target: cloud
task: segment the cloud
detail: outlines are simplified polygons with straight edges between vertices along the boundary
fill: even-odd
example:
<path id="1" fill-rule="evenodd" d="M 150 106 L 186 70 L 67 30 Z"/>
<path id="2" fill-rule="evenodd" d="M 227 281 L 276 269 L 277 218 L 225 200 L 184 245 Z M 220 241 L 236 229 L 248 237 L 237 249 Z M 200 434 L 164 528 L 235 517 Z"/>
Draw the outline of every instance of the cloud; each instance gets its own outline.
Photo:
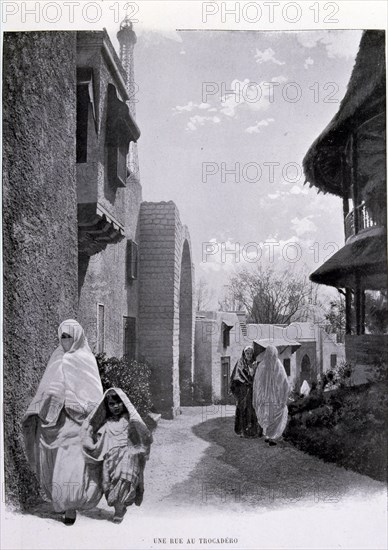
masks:
<path id="1" fill-rule="evenodd" d="M 241 81 L 237 79 L 233 80 L 229 88 L 229 92 L 221 97 L 221 101 L 222 107 L 219 111 L 230 118 L 236 117 L 236 110 L 242 108 L 248 109 L 254 111 L 260 111 L 268 109 L 273 102 L 274 86 L 269 85 L 272 83 L 265 81 L 258 83 L 250 80 L 247 78 Z M 271 82 L 284 82 L 288 79 L 282 75 L 271 78 Z"/>
<path id="2" fill-rule="evenodd" d="M 309 57 L 305 60 L 304 64 L 304 68 L 307 69 L 314 64 L 314 60 L 310 57 Z"/>
<path id="3" fill-rule="evenodd" d="M 186 53 L 186 51 L 185 50 L 181 50 L 179 53 L 181 54 L 179 55 L 185 55 Z"/>
<path id="4" fill-rule="evenodd" d="M 290 189 L 289 193 L 292 194 L 297 195 L 304 194 L 304 195 L 308 194 L 308 190 L 306 188 L 302 188 L 296 185 L 295 185 Z"/>
<path id="5" fill-rule="evenodd" d="M 211 107 L 209 103 L 203 103 L 199 104 L 193 103 L 191 100 L 187 105 L 174 107 L 173 110 L 175 114 L 184 112 L 185 111 L 190 112 L 194 109 L 198 109 L 205 110 L 210 108 Z"/>
<path id="6" fill-rule="evenodd" d="M 208 242 L 202 244 L 202 258 L 201 267 L 205 272 L 229 271 L 233 270 L 241 261 L 244 246 L 229 239 L 221 240 L 212 237 Z"/>
<path id="7" fill-rule="evenodd" d="M 250 134 L 255 133 L 260 133 L 260 129 L 263 127 L 269 126 L 270 122 L 274 122 L 274 118 L 269 118 L 258 121 L 255 125 L 246 128 L 245 132 L 250 133 Z"/>
<path id="8" fill-rule="evenodd" d="M 176 29 L 168 28 L 163 29 L 159 28 L 146 29 L 140 26 L 136 26 L 136 32 L 137 36 L 141 38 L 143 42 L 146 47 L 151 47 L 158 46 L 163 43 L 166 39 L 171 40 L 175 42 L 181 43 L 183 42 L 182 37 Z"/>
<path id="9" fill-rule="evenodd" d="M 313 31 L 301 32 L 297 34 L 297 41 L 303 46 L 310 49 L 315 47 L 320 43 L 325 45 L 326 51 L 329 58 L 348 58 L 355 57 L 358 51 L 362 31 L 351 30 L 339 31 L 322 30 L 320 31 Z"/>
<path id="10" fill-rule="evenodd" d="M 291 220 L 292 228 L 296 233 L 298 237 L 306 233 L 312 232 L 316 232 L 317 228 L 315 224 L 311 221 L 312 216 L 314 215 L 310 215 L 300 219 L 296 217 Z"/>
<path id="11" fill-rule="evenodd" d="M 226 94 L 221 97 L 221 102 L 223 106 L 220 110 L 223 114 L 229 117 L 235 117 L 235 110 L 240 106 L 246 102 L 246 96 L 245 91 L 248 84 L 249 86 L 249 79 L 245 79 L 243 82 L 237 79 L 234 79 L 231 84 L 229 89 L 232 93 Z"/>
<path id="12" fill-rule="evenodd" d="M 215 116 L 205 116 L 195 115 L 191 117 L 190 117 L 189 121 L 186 127 L 186 130 L 191 131 L 196 131 L 199 126 L 204 126 L 206 122 L 220 123 L 221 119 L 219 117 Z"/>
<path id="13" fill-rule="evenodd" d="M 279 76 L 272 77 L 271 80 L 273 82 L 277 82 L 281 84 L 282 83 L 286 82 L 289 79 L 283 75 L 279 75 Z"/>
<path id="14" fill-rule="evenodd" d="M 261 64 L 265 62 L 269 62 L 269 61 L 277 65 L 285 65 L 285 62 L 282 62 L 277 59 L 276 59 L 274 50 L 271 49 L 273 48 L 267 48 L 266 50 L 262 51 L 256 49 L 255 59 L 257 63 Z"/>

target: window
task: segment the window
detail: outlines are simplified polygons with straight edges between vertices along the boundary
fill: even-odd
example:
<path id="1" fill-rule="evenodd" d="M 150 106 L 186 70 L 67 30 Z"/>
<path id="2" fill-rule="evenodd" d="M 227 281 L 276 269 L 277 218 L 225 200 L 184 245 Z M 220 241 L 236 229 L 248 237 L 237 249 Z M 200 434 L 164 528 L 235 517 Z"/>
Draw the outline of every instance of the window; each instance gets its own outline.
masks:
<path id="1" fill-rule="evenodd" d="M 287 376 L 290 376 L 291 372 L 291 362 L 290 358 L 285 358 L 283 361 L 283 365 L 286 372 Z"/>
<path id="2" fill-rule="evenodd" d="M 137 335 L 136 318 L 132 317 L 127 317 L 123 317 L 124 333 L 124 351 L 123 355 L 128 361 L 136 359 L 137 355 Z"/>
<path id="3" fill-rule="evenodd" d="M 230 331 L 233 327 L 233 325 L 229 325 L 224 322 L 222 322 L 222 329 L 223 347 L 225 348 L 229 346 L 230 346 Z"/>
<path id="4" fill-rule="evenodd" d="M 104 304 L 97 304 L 97 353 L 103 353 L 105 350 L 105 319 Z"/>
<path id="5" fill-rule="evenodd" d="M 330 368 L 335 368 L 337 364 L 337 354 L 331 354 L 330 357 Z"/>
<path id="6" fill-rule="evenodd" d="M 96 125 L 94 102 L 93 78 L 91 69 L 85 68 L 79 68 L 77 71 L 77 101 L 76 124 L 76 163 L 87 163 L 88 143 L 88 133 L 90 116 L 93 116 Z"/>
<path id="7" fill-rule="evenodd" d="M 128 173 L 127 170 L 127 158 L 130 141 L 135 141 L 139 138 L 140 133 L 129 112 L 128 106 L 118 98 L 115 86 L 108 83 L 108 103 L 107 118 L 106 139 L 108 170 L 108 181 L 112 186 L 125 187 Z"/>
<path id="8" fill-rule="evenodd" d="M 138 278 L 138 246 L 136 242 L 132 240 L 127 240 L 127 280 L 130 281 L 134 280 Z"/>
<path id="9" fill-rule="evenodd" d="M 229 356 L 227 357 L 221 357 L 221 399 L 224 400 L 228 398 L 229 391 L 230 369 L 230 358 Z"/>

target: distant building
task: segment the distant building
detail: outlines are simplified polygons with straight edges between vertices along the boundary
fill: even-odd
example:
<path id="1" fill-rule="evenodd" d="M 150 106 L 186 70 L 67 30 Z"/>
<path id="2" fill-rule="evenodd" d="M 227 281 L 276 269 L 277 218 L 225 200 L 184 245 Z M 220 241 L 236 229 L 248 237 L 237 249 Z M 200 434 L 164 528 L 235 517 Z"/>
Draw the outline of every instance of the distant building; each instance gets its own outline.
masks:
<path id="1" fill-rule="evenodd" d="M 388 359 L 388 337 L 386 327 L 368 334 L 366 323 L 366 309 L 368 296 L 380 296 L 382 305 L 379 315 L 384 315 L 387 305 L 386 161 L 386 92 L 385 31 L 364 31 L 359 50 L 346 93 L 334 118 L 311 146 L 304 159 L 304 168 L 307 181 L 325 193 L 330 193 L 342 198 L 344 221 L 345 245 L 310 276 L 313 282 L 329 285 L 337 288 L 346 295 L 346 334 L 345 339 L 346 357 L 356 368 L 358 382 L 364 382 L 367 378 L 366 368 Z"/>
<path id="2" fill-rule="evenodd" d="M 187 399 L 183 389 L 192 383 L 194 344 L 194 276 L 189 231 L 181 222 L 178 209 L 173 202 L 148 203 L 142 201 L 136 145 L 140 132 L 136 122 L 133 89 L 133 52 L 136 36 L 129 21 L 124 21 L 119 31 L 120 59 L 116 53 L 106 32 L 13 32 L 4 34 L 3 93 L 3 231 L 4 253 L 4 353 L 5 455 L 7 494 L 21 501 L 31 488 L 31 477 L 24 458 L 20 421 L 38 385 L 50 355 L 58 344 L 57 327 L 66 318 L 76 318 L 84 328 L 92 350 L 96 353 L 149 361 L 153 367 L 152 386 L 155 408 L 165 416 L 173 418 Z"/>
<path id="3" fill-rule="evenodd" d="M 335 335 L 328 335 L 323 327 L 310 323 L 292 323 L 288 325 L 254 324 L 246 324 L 244 312 L 217 312 L 199 312 L 196 317 L 195 330 L 194 393 L 194 397 L 197 401 L 212 402 L 233 403 L 234 399 L 229 393 L 230 375 L 245 346 L 249 345 L 253 346 L 256 359 L 261 360 L 260 356 L 269 344 L 277 347 L 280 359 L 286 371 L 290 386 L 298 390 L 306 379 L 310 384 L 320 375 L 345 360 L 344 344 L 337 344 Z"/>

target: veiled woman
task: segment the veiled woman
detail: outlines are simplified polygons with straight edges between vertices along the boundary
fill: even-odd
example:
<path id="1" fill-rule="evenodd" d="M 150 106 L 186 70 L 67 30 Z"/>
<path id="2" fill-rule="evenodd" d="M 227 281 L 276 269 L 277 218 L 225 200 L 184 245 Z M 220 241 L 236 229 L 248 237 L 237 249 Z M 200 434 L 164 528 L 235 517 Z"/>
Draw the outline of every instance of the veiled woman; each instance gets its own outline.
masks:
<path id="1" fill-rule="evenodd" d="M 55 512 L 65 513 L 65 524 L 72 525 L 76 518 L 76 510 L 93 508 L 98 503 L 102 495 L 101 480 L 101 468 L 85 463 L 80 436 L 81 425 L 90 412 L 104 395 L 95 358 L 89 347 L 84 331 L 77 321 L 71 319 L 63 322 L 58 328 L 59 345 L 51 356 L 36 393 L 23 419 L 23 427 L 27 456 L 31 467 L 35 473 L 42 488 L 52 503 Z"/>
<path id="2" fill-rule="evenodd" d="M 280 438 L 286 426 L 288 416 L 287 401 L 289 393 L 289 386 L 287 376 L 284 368 L 278 357 L 278 353 L 277 348 L 271 345 L 267 347 L 262 361 L 257 368 L 254 379 L 253 388 L 253 404 L 257 417 L 259 423 L 262 427 L 266 442 L 272 445 L 276 445 L 276 439 Z"/>
<path id="3" fill-rule="evenodd" d="M 235 425 L 234 427 L 235 433 L 243 437 L 254 437 L 258 435 L 259 428 L 257 424 L 257 418 L 252 403 L 252 399 L 253 381 L 255 366 L 253 362 L 253 349 L 250 345 L 244 348 L 241 357 L 236 364 L 231 375 L 230 390 L 236 399 L 236 404 Z"/>

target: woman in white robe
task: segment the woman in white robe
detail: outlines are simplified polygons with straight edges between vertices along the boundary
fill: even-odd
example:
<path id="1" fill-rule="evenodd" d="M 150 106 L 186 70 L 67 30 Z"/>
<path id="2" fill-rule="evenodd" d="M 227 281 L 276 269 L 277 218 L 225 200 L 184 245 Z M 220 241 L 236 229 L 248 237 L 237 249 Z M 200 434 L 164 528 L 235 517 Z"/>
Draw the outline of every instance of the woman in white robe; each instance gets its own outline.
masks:
<path id="1" fill-rule="evenodd" d="M 52 503 L 55 512 L 65 513 L 65 524 L 72 525 L 76 518 L 76 510 L 92 508 L 97 505 L 102 495 L 101 470 L 98 466 L 86 463 L 82 450 L 80 432 L 83 421 L 102 398 L 103 390 L 95 358 L 89 347 L 84 331 L 77 321 L 71 319 L 63 322 L 58 328 L 59 345 L 51 356 L 35 396 L 24 416 L 23 425 L 26 453 L 31 467 L 35 473 L 44 492 Z"/>
<path id="2" fill-rule="evenodd" d="M 278 353 L 277 348 L 271 345 L 266 348 L 263 360 L 256 369 L 253 385 L 253 403 L 258 421 L 262 428 L 265 439 L 270 445 L 276 445 L 276 439 L 280 438 L 287 424 L 288 413 L 287 402 L 289 394 L 289 386 L 287 376 L 284 368 L 278 357 Z"/>

